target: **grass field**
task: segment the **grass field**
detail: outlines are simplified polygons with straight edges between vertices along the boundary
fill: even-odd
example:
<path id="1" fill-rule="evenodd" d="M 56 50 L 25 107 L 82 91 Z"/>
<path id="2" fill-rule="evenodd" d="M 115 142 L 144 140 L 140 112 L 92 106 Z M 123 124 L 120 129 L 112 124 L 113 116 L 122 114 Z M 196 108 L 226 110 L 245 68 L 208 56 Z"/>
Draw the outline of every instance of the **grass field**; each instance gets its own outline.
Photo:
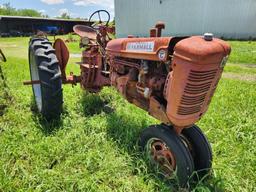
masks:
<path id="1" fill-rule="evenodd" d="M 0 192 L 15 191 L 104 191 L 162 191 L 172 191 L 172 187 L 167 185 L 157 177 L 154 171 L 147 164 L 145 159 L 138 149 L 137 144 L 138 135 L 141 130 L 149 125 L 159 123 L 145 112 L 127 103 L 114 89 L 106 88 L 98 95 L 85 92 L 78 87 L 64 86 L 64 112 L 60 121 L 49 124 L 41 119 L 40 115 L 36 112 L 33 100 L 31 87 L 22 85 L 23 80 L 30 80 L 27 55 L 28 38 L 0 38 L 0 46 L 7 55 L 8 63 L 1 63 L 0 75 L 5 77 L 0 79 L 0 174 Z M 246 76 L 256 77 L 256 42 L 244 42 L 230 41 L 233 51 L 224 74 L 230 74 L 228 78 L 222 78 L 216 93 L 213 99 L 208 112 L 198 124 L 205 132 L 212 146 L 214 158 L 213 163 L 214 174 L 210 180 L 193 184 L 191 190 L 200 192 L 205 191 L 246 191 L 251 192 L 256 191 L 256 127 L 255 123 L 256 117 L 256 81 L 239 78 Z M 79 73 L 79 68 L 74 64 L 69 64 L 68 71 Z M 80 53 L 75 42 L 68 45 L 73 53 Z M 79 58 L 72 58 L 71 63 L 79 60 Z M 111 107 L 112 111 L 106 105 Z"/>

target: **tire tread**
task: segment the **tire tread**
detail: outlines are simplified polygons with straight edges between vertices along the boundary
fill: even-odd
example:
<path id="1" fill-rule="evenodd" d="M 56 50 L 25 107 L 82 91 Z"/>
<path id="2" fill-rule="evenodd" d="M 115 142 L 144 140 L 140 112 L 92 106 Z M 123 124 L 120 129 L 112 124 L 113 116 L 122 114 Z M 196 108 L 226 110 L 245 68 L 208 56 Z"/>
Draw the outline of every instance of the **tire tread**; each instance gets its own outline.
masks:
<path id="1" fill-rule="evenodd" d="M 58 60 L 55 53 L 55 49 L 53 49 L 52 44 L 48 39 L 44 38 L 34 38 L 30 40 L 29 52 L 32 52 L 35 58 L 36 64 L 38 68 L 39 78 L 41 82 L 42 102 L 42 108 L 41 113 L 47 120 L 58 118 L 61 114 L 63 102 L 63 93 L 61 75 L 59 64 Z"/>

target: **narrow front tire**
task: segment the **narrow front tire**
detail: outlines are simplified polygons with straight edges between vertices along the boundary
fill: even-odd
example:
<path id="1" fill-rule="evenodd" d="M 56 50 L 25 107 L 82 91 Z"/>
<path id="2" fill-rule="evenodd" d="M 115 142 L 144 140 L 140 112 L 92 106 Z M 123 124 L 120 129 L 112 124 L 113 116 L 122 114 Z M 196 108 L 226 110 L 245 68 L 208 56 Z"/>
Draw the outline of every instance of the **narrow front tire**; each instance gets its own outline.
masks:
<path id="1" fill-rule="evenodd" d="M 180 138 L 175 132 L 174 130 L 169 127 L 162 125 L 155 125 L 143 130 L 140 136 L 139 145 L 145 151 L 151 162 L 159 167 L 159 171 L 167 178 L 171 178 L 175 175 L 178 180 L 178 184 L 182 187 L 186 187 L 188 183 L 189 179 L 192 174 L 194 170 L 194 165 L 193 160 L 189 151 L 185 146 L 183 142 Z"/>
<path id="2" fill-rule="evenodd" d="M 212 150 L 209 142 L 207 138 L 199 127 L 195 125 L 192 126 L 192 127 L 185 129 L 184 128 L 181 134 L 183 138 L 184 136 L 185 141 L 189 147 L 189 149 L 194 160 L 195 170 L 196 172 L 197 170 L 197 175 L 200 179 L 206 176 L 210 175 L 210 173 L 212 166 Z"/>

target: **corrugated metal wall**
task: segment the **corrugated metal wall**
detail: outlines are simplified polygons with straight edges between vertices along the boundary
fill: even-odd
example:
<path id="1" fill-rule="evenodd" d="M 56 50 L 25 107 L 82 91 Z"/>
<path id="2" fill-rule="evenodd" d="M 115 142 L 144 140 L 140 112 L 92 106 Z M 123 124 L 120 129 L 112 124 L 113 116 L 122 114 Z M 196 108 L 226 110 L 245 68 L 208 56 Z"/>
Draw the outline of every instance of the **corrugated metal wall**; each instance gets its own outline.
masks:
<path id="1" fill-rule="evenodd" d="M 115 14 L 117 33 L 117 37 L 125 37 L 129 34 L 140 36 L 148 36 L 150 28 L 154 26 L 157 21 L 164 21 L 166 24 L 166 30 L 164 30 L 164 36 L 185 35 L 193 35 L 202 34 L 206 32 L 212 32 L 215 36 L 236 39 L 241 39 L 256 38 L 256 0 L 115 0 Z"/>

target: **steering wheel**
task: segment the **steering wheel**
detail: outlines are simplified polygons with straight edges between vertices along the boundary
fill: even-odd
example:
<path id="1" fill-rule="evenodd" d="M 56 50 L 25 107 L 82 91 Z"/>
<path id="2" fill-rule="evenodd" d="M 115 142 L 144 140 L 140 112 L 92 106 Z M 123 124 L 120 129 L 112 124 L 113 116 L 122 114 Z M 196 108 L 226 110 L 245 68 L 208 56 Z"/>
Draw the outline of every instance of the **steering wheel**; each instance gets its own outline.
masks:
<path id="1" fill-rule="evenodd" d="M 89 22 L 91 22 L 94 15 L 98 14 L 99 22 L 99 24 L 102 24 L 103 23 L 101 15 L 101 13 L 103 13 L 107 14 L 108 18 L 106 22 L 105 26 L 108 26 L 110 19 L 110 15 L 108 11 L 104 10 L 97 10 L 99 11 L 95 11 L 91 16 L 90 15 Z M 91 27 L 96 28 L 94 26 Z"/>
<path id="2" fill-rule="evenodd" d="M 0 50 L 0 60 L 3 60 L 1 61 L 6 62 L 6 58 L 1 49 Z"/>

